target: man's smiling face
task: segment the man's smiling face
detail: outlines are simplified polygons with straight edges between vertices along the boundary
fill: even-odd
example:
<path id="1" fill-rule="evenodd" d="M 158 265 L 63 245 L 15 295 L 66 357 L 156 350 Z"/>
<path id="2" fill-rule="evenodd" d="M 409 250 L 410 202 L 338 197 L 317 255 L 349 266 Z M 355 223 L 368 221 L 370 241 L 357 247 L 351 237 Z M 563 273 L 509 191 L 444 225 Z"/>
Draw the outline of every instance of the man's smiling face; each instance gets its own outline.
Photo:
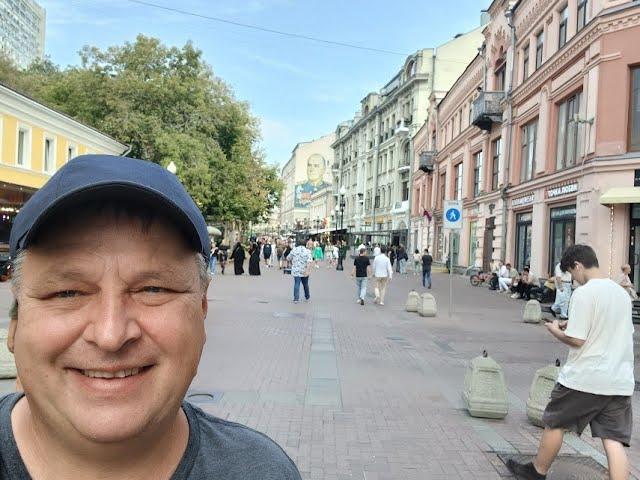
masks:
<path id="1" fill-rule="evenodd" d="M 148 226 L 140 219 L 108 211 L 76 220 L 43 235 L 35 246 L 29 248 L 21 266 L 20 287 L 17 296 L 19 303 L 19 317 L 15 340 L 15 359 L 32 414 L 41 422 L 61 435 L 108 443 L 134 438 L 175 417 L 185 393 L 196 372 L 205 341 L 204 320 L 207 311 L 206 286 L 201 280 L 195 254 L 177 230 L 163 220 L 155 219 Z"/>

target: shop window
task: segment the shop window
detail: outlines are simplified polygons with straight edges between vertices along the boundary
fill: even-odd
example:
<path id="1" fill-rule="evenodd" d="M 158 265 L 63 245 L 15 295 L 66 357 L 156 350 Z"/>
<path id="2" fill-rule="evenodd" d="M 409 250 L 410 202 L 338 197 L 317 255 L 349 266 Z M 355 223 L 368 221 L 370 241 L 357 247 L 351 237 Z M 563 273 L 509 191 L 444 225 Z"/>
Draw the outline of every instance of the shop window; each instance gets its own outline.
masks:
<path id="1" fill-rule="evenodd" d="M 578 124 L 576 120 L 580 107 L 581 93 L 577 93 L 558 105 L 558 128 L 556 167 L 559 170 L 574 166 L 579 155 L 579 145 Z"/>
<path id="2" fill-rule="evenodd" d="M 463 196 L 463 163 L 461 162 L 455 166 L 455 200 L 462 200 Z"/>
<path id="3" fill-rule="evenodd" d="M 635 67 L 631 73 L 631 97 L 630 120 L 630 133 L 629 150 L 634 151 L 640 151 L 640 67 Z"/>
<path id="4" fill-rule="evenodd" d="M 528 45 L 523 48 L 522 52 L 523 64 L 523 81 L 527 79 L 529 75 L 529 45 Z"/>
<path id="5" fill-rule="evenodd" d="M 579 0 L 577 7 L 577 31 L 579 31 L 586 25 L 587 21 L 587 10 L 588 0 Z"/>
<path id="6" fill-rule="evenodd" d="M 535 166 L 537 131 L 538 121 L 537 119 L 522 127 L 521 132 L 521 154 L 520 177 L 521 183 L 532 179 L 534 174 Z"/>
<path id="7" fill-rule="evenodd" d="M 562 48 L 566 44 L 567 40 L 568 15 L 568 6 L 565 6 L 560 12 L 559 35 L 559 44 L 558 48 Z"/>
<path id="8" fill-rule="evenodd" d="M 479 242 L 477 234 L 477 224 L 478 222 L 474 220 L 470 222 L 470 232 L 469 236 L 470 240 L 469 245 L 469 264 L 473 266 L 477 264 L 476 260 L 477 250 Z"/>
<path id="9" fill-rule="evenodd" d="M 492 160 L 492 176 L 491 185 L 492 191 L 497 190 L 499 183 L 499 172 L 501 160 L 502 148 L 502 141 L 500 137 L 492 142 L 492 153 L 493 157 Z"/>
<path id="10" fill-rule="evenodd" d="M 474 154 L 474 179 L 473 196 L 476 197 L 478 196 L 483 187 L 482 183 L 483 165 L 483 152 L 481 151 Z"/>
<path id="11" fill-rule="evenodd" d="M 536 69 L 540 68 L 543 62 L 544 39 L 544 29 L 536 35 Z"/>
<path id="12" fill-rule="evenodd" d="M 530 265 L 531 261 L 532 226 L 532 215 L 531 211 L 526 213 L 517 214 L 516 221 L 516 263 L 515 267 L 521 272 L 524 266 Z"/>
<path id="13" fill-rule="evenodd" d="M 575 231 L 576 209 L 575 205 L 551 209 L 550 214 L 550 246 L 549 271 L 553 271 L 555 266 L 560 260 L 564 251 L 570 246 L 574 245 L 575 241 Z"/>

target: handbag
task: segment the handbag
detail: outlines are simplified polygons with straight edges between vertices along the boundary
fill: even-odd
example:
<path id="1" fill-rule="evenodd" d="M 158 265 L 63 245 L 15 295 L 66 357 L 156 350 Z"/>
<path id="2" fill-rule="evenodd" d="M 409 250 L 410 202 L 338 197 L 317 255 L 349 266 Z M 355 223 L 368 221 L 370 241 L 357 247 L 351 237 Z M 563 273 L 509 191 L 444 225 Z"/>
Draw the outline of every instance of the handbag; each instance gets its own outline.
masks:
<path id="1" fill-rule="evenodd" d="M 291 272 L 291 267 L 284 267 L 283 270 L 283 274 L 289 274 L 290 276 Z"/>

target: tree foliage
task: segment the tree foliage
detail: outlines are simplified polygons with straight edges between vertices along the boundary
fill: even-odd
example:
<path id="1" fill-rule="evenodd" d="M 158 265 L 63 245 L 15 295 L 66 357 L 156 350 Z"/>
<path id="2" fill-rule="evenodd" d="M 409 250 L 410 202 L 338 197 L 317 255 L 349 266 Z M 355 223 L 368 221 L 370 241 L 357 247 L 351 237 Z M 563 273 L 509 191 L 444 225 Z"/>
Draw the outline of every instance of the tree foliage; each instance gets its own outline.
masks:
<path id="1" fill-rule="evenodd" d="M 108 134 L 131 147 L 130 156 L 154 162 L 166 166 L 172 161 L 177 165 L 177 174 L 205 215 L 224 221 L 230 220 L 255 221 L 263 219 L 277 203 L 282 187 L 275 168 L 267 166 L 258 145 L 260 138 L 258 120 L 251 115 L 248 105 L 235 99 L 231 90 L 202 59 L 202 53 L 189 42 L 181 48 L 165 46 L 157 39 L 139 35 L 134 42 L 101 50 L 95 47 L 84 47 L 80 52 L 80 65 L 62 68 L 47 60 L 35 63 L 25 70 L 18 70 L 5 58 L 0 58 L 0 81 L 36 99 Z"/>

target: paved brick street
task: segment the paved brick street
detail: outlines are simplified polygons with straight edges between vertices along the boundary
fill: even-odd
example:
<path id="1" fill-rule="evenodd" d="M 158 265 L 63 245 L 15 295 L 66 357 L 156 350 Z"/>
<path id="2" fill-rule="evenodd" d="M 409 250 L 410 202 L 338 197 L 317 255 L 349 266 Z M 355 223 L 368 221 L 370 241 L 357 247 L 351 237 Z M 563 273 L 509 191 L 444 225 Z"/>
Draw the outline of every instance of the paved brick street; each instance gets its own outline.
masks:
<path id="1" fill-rule="evenodd" d="M 215 415 L 248 424 L 277 440 L 297 463 L 305 479 L 491 479 L 510 478 L 497 454 L 533 454 L 541 431 L 526 422 L 525 403 L 535 369 L 566 357 L 566 348 L 553 340 L 544 327 L 520 322 L 524 303 L 481 288 L 471 287 L 466 278 L 454 277 L 456 295 L 453 316 L 448 318 L 448 276 L 436 273 L 433 293 L 438 301 L 438 318 L 424 318 L 403 311 L 407 292 L 420 280 L 412 275 L 393 277 L 385 307 L 356 305 L 354 282 L 344 273 L 323 268 L 313 271 L 311 281 L 312 303 L 292 304 L 292 278 L 264 268 L 262 277 L 216 276 L 209 293 L 210 311 L 207 321 L 208 339 L 200 370 L 192 386 L 190 399 Z M 461 394 L 466 362 L 486 349 L 503 366 L 510 394 L 510 412 L 504 421 L 471 419 L 463 408 Z M 605 462 L 599 443 L 586 435 L 581 439 L 568 434 L 562 454 L 583 455 Z M 638 396 L 634 398 L 636 428 L 630 453 L 635 477 L 640 479 L 640 435 L 637 428 L 640 403 Z M 6 315 L 9 297 L 7 284 L 0 284 L 0 322 Z M 6 392 L 12 383 L 4 381 L 0 386 Z M 578 478 L 553 475 L 549 478 Z"/>

